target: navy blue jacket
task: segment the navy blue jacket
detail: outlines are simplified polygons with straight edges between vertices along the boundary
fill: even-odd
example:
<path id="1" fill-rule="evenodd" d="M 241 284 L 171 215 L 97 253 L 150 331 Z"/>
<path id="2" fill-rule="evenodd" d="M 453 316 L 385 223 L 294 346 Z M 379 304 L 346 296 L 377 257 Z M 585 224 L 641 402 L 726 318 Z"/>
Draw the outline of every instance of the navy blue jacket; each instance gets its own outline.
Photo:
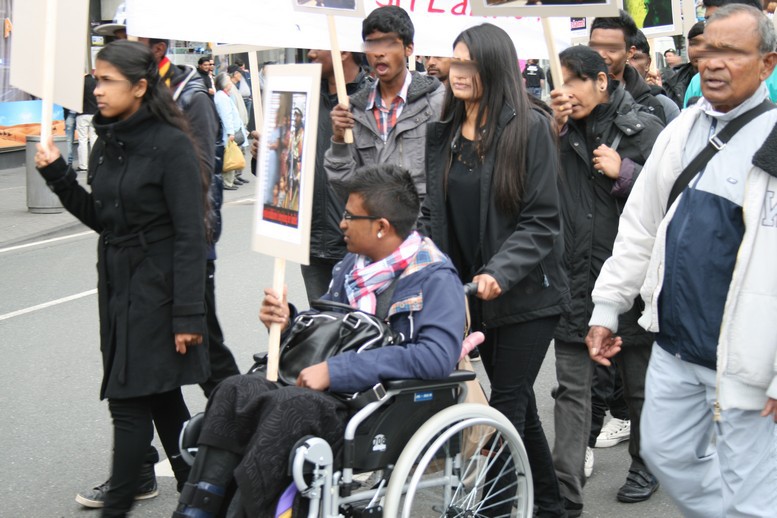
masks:
<path id="1" fill-rule="evenodd" d="M 457 273 L 450 260 L 427 238 L 414 259 L 396 281 L 388 316 L 389 325 L 396 332 L 402 333 L 406 339 L 403 344 L 358 353 L 350 352 L 335 356 L 327 361 L 329 370 L 331 391 L 349 393 L 363 390 L 385 380 L 400 379 L 441 379 L 447 377 L 454 369 L 460 355 L 465 323 L 464 292 Z M 333 270 L 333 281 L 324 299 L 348 304 L 345 286 L 346 274 L 352 270 L 357 256 L 349 253 Z"/>

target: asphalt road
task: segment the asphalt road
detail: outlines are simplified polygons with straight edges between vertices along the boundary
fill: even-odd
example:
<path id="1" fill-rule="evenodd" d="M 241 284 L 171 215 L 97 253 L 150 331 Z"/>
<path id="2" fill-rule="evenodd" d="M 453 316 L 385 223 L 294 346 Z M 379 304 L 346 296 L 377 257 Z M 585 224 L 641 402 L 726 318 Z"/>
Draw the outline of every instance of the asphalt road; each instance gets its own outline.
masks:
<path id="1" fill-rule="evenodd" d="M 0 252 L 1 292 L 0 303 L 0 346 L 3 353 L 0 374 L 0 518 L 97 517 L 99 512 L 85 509 L 73 501 L 76 493 L 103 481 L 109 474 L 111 443 L 111 423 L 106 403 L 98 399 L 101 370 L 98 336 L 95 260 L 96 236 L 77 226 L 52 236 L 66 239 L 31 246 Z M 225 231 L 219 244 L 216 279 L 218 312 L 228 343 L 243 371 L 250 367 L 253 353 L 266 350 L 267 336 L 257 317 L 263 287 L 272 285 L 273 259 L 250 251 L 252 201 L 239 199 L 237 191 L 223 210 Z M 626 443 L 614 447 L 595 451 L 596 465 L 586 487 L 584 517 L 677 517 L 681 516 L 661 490 L 644 504 L 619 504 L 614 495 L 625 479 L 629 461 Z M 160 497 L 136 504 L 132 517 L 170 517 L 177 500 L 174 481 L 164 461 L 157 466 Z M 551 388 L 555 379 L 552 347 L 535 388 L 541 414 L 550 442 L 553 435 Z M 286 268 L 290 300 L 305 305 L 305 293 L 298 267 L 292 263 Z M 202 410 L 206 402 L 198 387 L 186 387 L 184 393 L 192 413 Z M 244 186 L 239 196 L 249 194 Z"/>

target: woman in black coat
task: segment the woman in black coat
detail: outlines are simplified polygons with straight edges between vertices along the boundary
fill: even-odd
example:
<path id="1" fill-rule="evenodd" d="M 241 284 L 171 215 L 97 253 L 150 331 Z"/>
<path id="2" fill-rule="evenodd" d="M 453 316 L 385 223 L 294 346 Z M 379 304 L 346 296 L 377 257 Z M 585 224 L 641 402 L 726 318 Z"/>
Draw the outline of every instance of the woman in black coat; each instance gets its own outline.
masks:
<path id="1" fill-rule="evenodd" d="M 584 342 L 593 308 L 591 294 L 603 263 L 610 257 L 617 232 L 620 213 L 663 125 L 660 119 L 643 109 L 618 82 L 610 79 L 605 61 L 596 51 L 584 46 L 566 48 L 560 55 L 565 84 L 552 92 L 552 104 L 559 132 L 562 167 L 561 195 L 564 221 L 565 259 L 572 299 L 569 311 L 563 315 L 555 334 L 556 371 L 559 387 L 556 393 L 554 459 L 559 480 L 570 511 L 581 511 L 586 446 L 593 447 L 604 417 L 604 401 L 594 404 L 596 425 L 589 440 L 592 416 L 592 374 L 595 368 Z M 644 378 L 653 338 L 637 324 L 642 300 L 637 300 L 629 312 L 621 316 L 619 330 L 625 346 L 618 358 L 632 433 L 629 448 L 632 458 L 628 486 L 618 494 L 619 500 L 629 502 L 644 500 L 658 487 L 639 457 L 639 418 L 644 397 Z M 606 386 L 594 392 L 594 402 L 601 400 L 600 393 L 608 391 Z M 607 381 L 606 369 L 599 378 Z"/>
<path id="2" fill-rule="evenodd" d="M 522 83 L 515 48 L 509 36 L 497 26 L 485 24 L 463 31 L 455 41 L 445 105 L 441 121 L 427 126 L 427 193 L 419 226 L 451 257 L 464 282 L 477 281 L 478 289 L 472 326 L 485 332 L 486 339 L 480 350 L 491 385 L 490 405 L 509 418 L 524 439 L 532 470 L 538 516 L 565 516 L 548 444 L 538 415 L 533 387 L 567 297 L 566 281 L 560 263 L 563 250 L 557 183 L 558 164 L 556 144 L 548 115 L 532 107 Z M 510 515 L 510 508 L 493 513 Z"/>
<path id="3" fill-rule="evenodd" d="M 205 327 L 204 297 L 206 248 L 204 213 L 206 186 L 193 144 L 185 132 L 187 126 L 159 75 L 153 54 L 142 44 L 120 40 L 103 48 L 97 55 L 95 95 L 100 113 L 93 117 L 98 139 L 89 161 L 88 181 L 91 193 L 78 184 L 74 170 L 68 168 L 51 141 L 39 146 L 35 165 L 68 210 L 98 234 L 98 287 L 101 345 L 104 372 L 100 396 L 108 399 L 114 426 L 114 446 L 112 475 L 102 516 L 125 516 L 132 504 L 144 458 L 155 426 L 181 486 L 188 478 L 188 468 L 178 455 L 177 440 L 182 424 L 190 417 L 179 387 L 205 381 L 208 376 L 207 352 L 202 343 Z"/>

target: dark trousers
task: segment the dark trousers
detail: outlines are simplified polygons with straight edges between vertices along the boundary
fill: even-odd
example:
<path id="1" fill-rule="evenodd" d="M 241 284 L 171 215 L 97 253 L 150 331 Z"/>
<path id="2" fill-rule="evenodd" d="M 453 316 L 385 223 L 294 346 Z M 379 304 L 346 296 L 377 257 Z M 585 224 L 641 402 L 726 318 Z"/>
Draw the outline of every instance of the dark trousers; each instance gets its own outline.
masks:
<path id="1" fill-rule="evenodd" d="M 613 361 L 610 367 L 598 364 L 594 368 L 594 375 L 591 393 L 592 417 L 588 446 L 593 448 L 601 431 L 606 413 L 609 408 L 612 417 L 623 420 L 629 420 L 629 410 L 624 395 L 623 379 L 617 366 L 617 362 Z"/>
<path id="2" fill-rule="evenodd" d="M 183 424 L 190 416 L 180 390 L 176 389 L 169 392 L 134 398 L 109 400 L 109 407 L 113 422 L 114 433 L 112 470 L 110 488 L 106 496 L 105 505 L 102 513 L 103 517 L 125 517 L 132 506 L 138 485 L 141 466 L 146 462 L 149 445 L 153 437 L 153 428 L 155 427 L 180 485 L 184 483 L 188 476 L 188 469 L 178 453 L 178 437 Z"/>
<path id="3" fill-rule="evenodd" d="M 632 459 L 630 469 L 647 469 L 640 455 L 640 438 L 641 414 L 645 399 L 645 380 L 652 348 L 650 345 L 625 346 L 618 355 L 614 358 L 620 372 L 623 383 L 624 399 L 628 407 L 628 411 L 631 421 L 631 427 L 629 447 L 629 453 Z"/>
<path id="4" fill-rule="evenodd" d="M 517 324 L 511 324 L 487 330 L 485 342 L 479 346 L 485 369 L 491 385 L 490 405 L 505 415 L 517 429 L 523 440 L 531 467 L 534 485 L 534 501 L 538 508 L 537 516 L 565 516 L 549 446 L 538 413 L 533 386 L 545 356 L 559 318 L 554 316 Z"/>
<path id="5" fill-rule="evenodd" d="M 334 267 L 339 261 L 338 259 L 327 259 L 314 257 L 310 257 L 310 265 L 301 265 L 301 270 L 309 302 L 321 298 L 327 291 L 332 278 L 332 271 Z"/>
<path id="6" fill-rule="evenodd" d="M 211 374 L 207 381 L 200 385 L 206 397 L 209 397 L 216 385 L 228 377 L 239 374 L 240 372 L 233 355 L 224 342 L 224 336 L 216 312 L 215 283 L 215 261 L 208 259 L 206 270 L 206 289 L 205 293 L 207 329 L 208 337 L 207 343 L 211 368 Z"/>
<path id="7" fill-rule="evenodd" d="M 584 474 L 584 460 L 591 420 L 591 385 L 595 363 L 590 359 L 586 345 L 578 342 L 567 342 L 556 339 L 554 345 L 556 361 L 556 376 L 558 384 L 554 407 L 555 437 L 553 452 L 553 460 L 560 485 L 562 496 L 574 503 L 583 504 L 583 487 L 586 481 Z"/>

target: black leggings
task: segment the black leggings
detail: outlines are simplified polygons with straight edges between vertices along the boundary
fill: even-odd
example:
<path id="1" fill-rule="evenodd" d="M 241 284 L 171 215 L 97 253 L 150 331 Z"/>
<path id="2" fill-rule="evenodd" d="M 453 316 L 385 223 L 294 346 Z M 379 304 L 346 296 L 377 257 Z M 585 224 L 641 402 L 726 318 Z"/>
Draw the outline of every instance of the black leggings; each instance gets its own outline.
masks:
<path id="1" fill-rule="evenodd" d="M 559 317 L 551 316 L 516 324 L 511 324 L 487 329 L 485 342 L 479 346 L 484 366 L 491 385 L 490 406 L 498 410 L 508 418 L 520 434 L 527 452 L 532 473 L 534 486 L 534 500 L 537 507 L 537 517 L 565 516 L 550 450 L 538 413 L 533 386 L 545 357 Z"/>
<path id="2" fill-rule="evenodd" d="M 178 452 L 178 437 L 183 423 L 191 417 L 179 388 L 165 393 L 126 399 L 110 399 L 109 403 L 114 429 L 113 465 L 110 485 L 102 515 L 104 517 L 123 517 L 128 513 L 133 503 L 139 480 L 140 469 L 146 460 L 146 455 L 153 436 L 153 426 L 155 426 L 166 453 L 172 464 L 179 484 L 183 484 L 188 476 L 188 472 Z"/>

